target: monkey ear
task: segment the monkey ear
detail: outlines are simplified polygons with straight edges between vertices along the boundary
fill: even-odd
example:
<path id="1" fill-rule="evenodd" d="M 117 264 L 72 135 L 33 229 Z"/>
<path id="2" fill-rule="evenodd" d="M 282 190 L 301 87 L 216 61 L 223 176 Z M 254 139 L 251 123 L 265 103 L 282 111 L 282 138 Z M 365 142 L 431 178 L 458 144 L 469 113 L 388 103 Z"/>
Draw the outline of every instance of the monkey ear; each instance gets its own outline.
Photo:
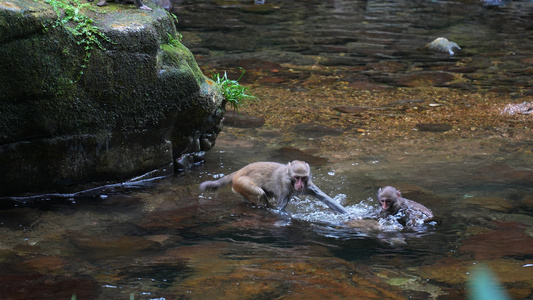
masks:
<path id="1" fill-rule="evenodd" d="M 401 191 L 399 190 L 397 190 L 397 196 L 400 197 L 401 197 Z"/>

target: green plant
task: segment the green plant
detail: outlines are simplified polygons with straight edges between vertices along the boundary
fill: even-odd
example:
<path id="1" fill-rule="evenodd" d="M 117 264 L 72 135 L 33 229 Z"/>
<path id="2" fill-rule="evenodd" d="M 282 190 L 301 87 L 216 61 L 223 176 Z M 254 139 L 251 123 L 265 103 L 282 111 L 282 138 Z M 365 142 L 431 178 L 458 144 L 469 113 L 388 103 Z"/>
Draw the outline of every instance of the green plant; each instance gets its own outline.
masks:
<path id="1" fill-rule="evenodd" d="M 87 2 L 83 3 L 78 0 L 43 0 L 47 3 L 52 6 L 57 15 L 58 18 L 52 27 L 62 26 L 74 36 L 78 45 L 82 45 L 85 51 L 85 55 L 81 66 L 80 77 L 83 73 L 83 70 L 86 66 L 91 54 L 90 52 L 96 47 L 100 48 L 102 50 L 106 50 L 102 45 L 101 40 L 112 42 L 105 34 L 101 32 L 99 28 L 92 24 L 95 21 L 82 12 L 82 9 L 86 8 L 98 12 L 98 11 L 91 7 L 91 4 Z M 69 22 L 73 23 L 75 25 L 70 27 Z"/>
<path id="2" fill-rule="evenodd" d="M 167 33 L 168 39 L 168 44 L 174 47 L 178 47 L 181 41 L 181 36 L 178 32 L 177 38 L 175 38 L 169 33 Z"/>
<path id="3" fill-rule="evenodd" d="M 239 107 L 244 106 L 245 102 L 253 100 L 259 100 L 254 96 L 249 93 L 248 87 L 242 86 L 238 82 L 246 72 L 241 67 L 242 73 L 237 80 L 231 80 L 227 78 L 227 74 L 225 71 L 223 77 L 218 73 L 212 75 L 212 79 L 220 86 L 223 96 L 230 104 L 235 111 L 238 112 Z"/>
<path id="4" fill-rule="evenodd" d="M 176 38 L 175 38 L 169 33 L 167 33 L 168 37 L 168 44 L 169 44 L 174 47 L 177 47 L 180 42 L 181 44 L 182 36 L 179 32 L 176 32 Z M 173 18 L 177 26 L 178 22 L 178 19 L 176 15 L 172 13 L 169 12 L 168 14 Z"/>

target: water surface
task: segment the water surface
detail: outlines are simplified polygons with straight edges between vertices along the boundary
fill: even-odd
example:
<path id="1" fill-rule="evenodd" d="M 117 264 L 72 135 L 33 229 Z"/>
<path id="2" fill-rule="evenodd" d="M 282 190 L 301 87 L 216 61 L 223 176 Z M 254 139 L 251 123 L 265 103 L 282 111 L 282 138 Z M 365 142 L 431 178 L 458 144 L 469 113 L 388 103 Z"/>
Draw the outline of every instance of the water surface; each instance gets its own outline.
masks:
<path id="1" fill-rule="evenodd" d="M 67 299 L 75 294 L 78 299 L 326 299 L 464 299 L 473 265 L 488 264 L 512 298 L 532 299 L 533 281 L 533 147 L 528 116 L 501 117 L 499 111 L 507 103 L 530 101 L 532 3 L 518 0 L 502 6 L 483 5 L 477 1 L 265 1 L 261 6 L 251 1 L 174 1 L 174 9 L 185 44 L 192 50 L 203 70 L 239 75 L 238 66 L 247 70 L 243 83 L 249 85 L 262 101 L 242 109 L 242 120 L 224 128 L 214 148 L 206 154 L 205 164 L 179 175 L 143 182 L 115 185 L 74 195 L 54 195 L 3 201 L 0 213 L 0 299 Z M 349 209 L 351 215 L 337 215 L 311 198 L 294 198 L 287 208 L 289 215 L 252 206 L 227 188 L 215 193 L 200 194 L 198 183 L 225 175 L 255 161 L 287 162 L 294 158 L 309 161 L 316 185 Z M 424 204 L 440 217 L 441 223 L 406 230 L 391 220 L 382 220 L 381 230 L 346 226 L 344 222 L 377 213 L 376 189 L 387 184 L 400 188 L 406 197 Z M 463 47 L 456 55 L 428 52 L 423 45 L 442 35 Z M 422 120 L 434 126 L 428 131 L 418 125 Z M 334 109 L 339 105 L 348 106 L 348 113 Z M 465 117 L 456 113 L 472 112 Z"/>

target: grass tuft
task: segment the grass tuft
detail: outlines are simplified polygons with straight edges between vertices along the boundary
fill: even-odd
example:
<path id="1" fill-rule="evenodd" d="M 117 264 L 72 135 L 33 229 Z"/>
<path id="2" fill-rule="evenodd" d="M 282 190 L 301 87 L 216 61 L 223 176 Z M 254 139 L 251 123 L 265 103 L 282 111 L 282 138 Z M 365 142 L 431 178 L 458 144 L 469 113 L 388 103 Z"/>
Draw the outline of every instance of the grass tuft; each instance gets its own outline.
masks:
<path id="1" fill-rule="evenodd" d="M 223 96 L 228 102 L 237 113 L 238 109 L 245 104 L 246 102 L 254 100 L 259 101 L 256 97 L 250 94 L 249 88 L 241 85 L 238 82 L 242 77 L 245 73 L 245 69 L 241 68 L 242 73 L 237 80 L 231 80 L 227 78 L 227 74 L 225 71 L 223 76 L 218 73 L 212 75 L 212 78 L 221 88 Z"/>

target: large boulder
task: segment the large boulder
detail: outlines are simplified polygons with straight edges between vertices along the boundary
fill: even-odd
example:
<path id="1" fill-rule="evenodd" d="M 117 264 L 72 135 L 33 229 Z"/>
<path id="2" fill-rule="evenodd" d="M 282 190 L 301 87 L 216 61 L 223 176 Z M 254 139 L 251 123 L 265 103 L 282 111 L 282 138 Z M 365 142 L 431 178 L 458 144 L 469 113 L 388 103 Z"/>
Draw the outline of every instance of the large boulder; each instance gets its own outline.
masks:
<path id="1" fill-rule="evenodd" d="M 99 12 L 84 8 L 83 12 L 95 21 L 97 43 L 86 43 L 66 27 L 74 28 L 76 24 L 57 25 L 56 20 L 66 19 L 62 9 L 59 16 L 50 5 L 41 0 L 4 0 L 0 5 L 0 197 L 32 193 L 71 192 L 83 187 L 111 182 L 119 182 L 157 170 L 165 174 L 173 174 L 173 163 L 184 154 L 210 150 L 221 127 L 225 102 L 217 85 L 203 75 L 190 51 L 178 41 L 174 18 L 165 10 L 151 3 L 146 3 L 153 11 L 138 10 L 135 6 L 111 3 Z M 97 32 L 103 33 L 109 40 L 101 38 Z"/>

